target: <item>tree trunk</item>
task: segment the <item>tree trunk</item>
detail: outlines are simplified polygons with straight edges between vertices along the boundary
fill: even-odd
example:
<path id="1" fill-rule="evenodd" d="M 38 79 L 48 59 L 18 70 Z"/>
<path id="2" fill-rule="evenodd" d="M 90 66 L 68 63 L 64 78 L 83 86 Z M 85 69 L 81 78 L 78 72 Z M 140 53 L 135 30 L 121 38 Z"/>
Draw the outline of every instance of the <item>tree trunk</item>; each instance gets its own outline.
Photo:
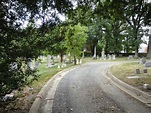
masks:
<path id="1" fill-rule="evenodd" d="M 151 58 L 151 36 L 149 36 L 149 40 L 147 52 L 147 58 Z"/>
<path id="2" fill-rule="evenodd" d="M 63 60 L 63 54 L 61 52 L 60 57 L 60 61 L 62 64 Z"/>
<path id="3" fill-rule="evenodd" d="M 135 56 L 133 57 L 138 58 L 138 45 L 135 49 Z"/>
<path id="4" fill-rule="evenodd" d="M 74 65 L 76 65 L 76 57 L 74 55 Z"/>

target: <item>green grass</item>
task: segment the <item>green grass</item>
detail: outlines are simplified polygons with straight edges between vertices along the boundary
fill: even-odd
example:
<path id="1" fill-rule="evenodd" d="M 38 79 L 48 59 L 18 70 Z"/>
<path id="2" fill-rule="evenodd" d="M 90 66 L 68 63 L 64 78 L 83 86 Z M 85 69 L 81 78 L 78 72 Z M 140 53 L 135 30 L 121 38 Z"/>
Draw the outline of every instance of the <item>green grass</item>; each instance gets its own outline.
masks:
<path id="1" fill-rule="evenodd" d="M 151 84 L 151 68 L 147 68 L 148 73 L 143 73 L 144 66 L 139 64 L 138 62 L 130 62 L 132 63 L 127 63 L 121 64 L 111 67 L 110 72 L 111 70 L 111 73 L 119 79 L 131 85 L 136 86 L 146 84 L 144 83 Z M 135 74 L 135 69 L 140 69 L 141 73 L 142 74 Z M 141 78 L 132 78 L 130 79 L 126 77 L 130 76 L 136 76 L 136 75 L 140 77 Z"/>
<path id="2" fill-rule="evenodd" d="M 73 66 L 73 64 L 68 64 L 67 67 L 62 68 L 58 68 L 58 65 L 53 66 L 55 67 L 46 68 L 46 63 L 44 62 L 38 67 L 39 71 L 38 73 L 40 74 L 40 78 L 39 76 L 38 81 L 34 81 L 32 85 L 33 88 L 36 89 L 36 92 L 40 92 L 39 91 L 43 85 L 57 73 L 62 70 L 69 67 Z"/>

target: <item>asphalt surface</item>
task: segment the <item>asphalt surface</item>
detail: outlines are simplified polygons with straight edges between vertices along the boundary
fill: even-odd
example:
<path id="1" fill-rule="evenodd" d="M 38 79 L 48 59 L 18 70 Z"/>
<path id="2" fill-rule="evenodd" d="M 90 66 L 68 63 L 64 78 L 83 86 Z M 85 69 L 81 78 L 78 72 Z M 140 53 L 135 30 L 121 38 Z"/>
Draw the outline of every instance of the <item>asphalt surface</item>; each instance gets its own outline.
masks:
<path id="1" fill-rule="evenodd" d="M 85 65 L 83 65 L 65 74 L 60 81 L 56 88 L 54 96 L 52 105 L 48 106 L 51 103 L 43 101 L 41 105 L 42 110 L 41 108 L 39 111 L 41 113 L 49 113 L 50 110 L 52 113 L 151 113 L 151 109 L 147 107 L 143 104 L 138 101 L 125 93 L 114 85 L 113 83 L 109 81 L 106 75 L 107 68 L 115 64 L 116 63 L 107 62 L 104 62 L 100 63 L 89 63 Z M 49 95 L 48 93 L 47 98 Z"/>

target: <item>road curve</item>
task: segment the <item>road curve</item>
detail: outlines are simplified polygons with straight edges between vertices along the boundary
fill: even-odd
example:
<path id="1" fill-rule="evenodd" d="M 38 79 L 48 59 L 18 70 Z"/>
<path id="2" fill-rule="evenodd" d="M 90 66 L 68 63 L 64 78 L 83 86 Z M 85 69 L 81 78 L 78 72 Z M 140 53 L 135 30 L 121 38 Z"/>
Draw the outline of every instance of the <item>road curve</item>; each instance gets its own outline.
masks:
<path id="1" fill-rule="evenodd" d="M 117 87 L 113 85 L 113 83 L 109 81 L 106 75 L 107 68 L 117 63 L 113 62 L 100 62 L 98 63 L 89 63 L 85 65 L 80 66 L 77 68 L 69 72 L 64 76 L 62 78 L 57 86 L 53 100 L 53 104 L 49 107 L 49 103 L 43 101 L 41 108 L 45 108 L 38 111 L 41 113 L 93 113 L 151 113 L 151 109 L 143 105 L 143 104 L 126 94 L 118 88 Z M 52 110 L 47 110 L 47 109 L 51 109 Z M 47 97 L 49 96 L 48 94 Z"/>

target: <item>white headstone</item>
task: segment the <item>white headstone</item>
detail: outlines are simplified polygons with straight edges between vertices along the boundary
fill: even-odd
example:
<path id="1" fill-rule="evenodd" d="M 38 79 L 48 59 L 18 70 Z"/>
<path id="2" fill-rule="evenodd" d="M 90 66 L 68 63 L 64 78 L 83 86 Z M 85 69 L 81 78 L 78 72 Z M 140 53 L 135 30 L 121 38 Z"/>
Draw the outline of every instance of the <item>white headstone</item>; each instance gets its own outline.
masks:
<path id="1" fill-rule="evenodd" d="M 77 58 L 76 63 L 77 64 L 79 64 L 79 60 Z"/>
<path id="2" fill-rule="evenodd" d="M 82 60 L 81 58 L 79 63 L 82 64 Z"/>
<path id="3" fill-rule="evenodd" d="M 101 55 L 101 60 L 105 60 L 106 58 L 104 50 L 102 50 Z"/>
<path id="4" fill-rule="evenodd" d="M 66 67 L 66 64 L 64 62 L 61 67 L 64 68 L 62 67 Z"/>
<path id="5" fill-rule="evenodd" d="M 115 60 L 116 58 L 114 54 L 112 54 L 112 60 Z"/>
<path id="6" fill-rule="evenodd" d="M 47 68 L 51 67 L 50 66 L 50 55 L 48 55 L 47 58 Z"/>
<path id="7" fill-rule="evenodd" d="M 108 55 L 108 60 L 111 60 L 112 58 L 112 56 L 110 55 Z"/>
<path id="8" fill-rule="evenodd" d="M 60 65 L 58 65 L 58 68 L 60 68 Z"/>

